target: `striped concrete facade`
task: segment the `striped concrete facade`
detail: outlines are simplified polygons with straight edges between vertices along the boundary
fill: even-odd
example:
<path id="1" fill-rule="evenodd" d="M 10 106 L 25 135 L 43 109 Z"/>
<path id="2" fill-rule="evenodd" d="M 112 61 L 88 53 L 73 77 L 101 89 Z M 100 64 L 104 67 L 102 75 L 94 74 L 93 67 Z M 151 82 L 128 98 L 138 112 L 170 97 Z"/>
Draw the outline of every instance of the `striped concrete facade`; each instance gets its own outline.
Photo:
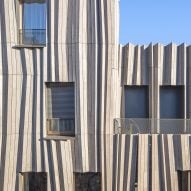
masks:
<path id="1" fill-rule="evenodd" d="M 114 157 L 116 162 L 113 165 L 113 178 L 112 182 L 113 190 L 124 190 L 126 191 L 133 190 L 135 181 L 138 183 L 138 191 L 149 190 L 156 191 L 166 191 L 170 190 L 175 191 L 179 191 L 178 178 L 178 171 L 185 171 L 190 170 L 191 166 L 191 161 L 190 154 L 191 150 L 190 141 L 190 135 L 141 135 L 137 136 L 137 135 L 132 136 L 126 135 L 119 136 L 114 136 L 114 152 L 117 154 Z M 136 176 L 136 168 L 138 173 Z"/>
<path id="2" fill-rule="evenodd" d="M 185 95 L 189 98 L 190 93 L 190 85 L 191 47 L 184 45 L 177 46 L 173 44 L 166 46 L 157 44 L 144 47 L 129 45 L 122 47 L 118 45 L 119 5 L 119 0 L 53 0 L 47 0 L 47 42 L 46 47 L 17 47 L 19 41 L 18 37 L 19 21 L 18 0 L 0 0 L 0 7 L 0 191 L 20 191 L 22 182 L 18 173 L 31 171 L 38 172 L 44 171 L 48 173 L 48 191 L 73 191 L 75 182 L 75 172 L 101 172 L 102 191 L 112 191 L 131 190 L 135 181 L 136 169 L 138 170 L 138 190 L 170 190 L 174 191 L 177 184 L 177 170 L 190 170 L 190 135 L 155 135 L 151 137 L 147 135 L 134 136 L 120 135 L 114 135 L 113 126 L 113 118 L 124 117 L 124 85 L 149 85 L 150 103 L 150 118 L 159 118 L 159 86 L 163 84 L 168 85 L 185 85 Z M 46 104 L 45 100 L 46 82 L 75 82 L 75 120 L 76 127 L 75 138 L 48 137 L 46 130 Z M 185 98 L 185 119 L 187 111 L 190 117 L 191 110 L 190 99 Z M 160 187 L 161 181 L 165 181 L 164 188 Z M 148 161 L 152 160 L 152 169 L 148 165 Z"/>
<path id="3" fill-rule="evenodd" d="M 149 114 L 150 118 L 159 119 L 160 117 L 160 106 L 159 102 L 160 94 L 160 86 L 184 86 L 184 94 L 185 98 L 184 103 L 184 117 L 185 119 L 190 117 L 191 109 L 189 98 L 191 94 L 190 89 L 191 81 L 190 83 L 191 75 L 190 71 L 191 63 L 191 47 L 184 44 L 178 45 L 172 43 L 166 46 L 159 44 L 154 45 L 150 44 L 148 47 L 142 46 L 135 46 L 131 44 L 120 48 L 119 57 L 120 58 L 119 62 L 121 71 L 121 85 L 137 85 L 135 86 L 144 85 L 149 85 Z M 122 117 L 124 117 L 124 108 L 122 108 Z M 124 89 L 122 89 L 122 95 L 124 94 Z M 123 95 L 121 101 L 124 102 Z"/>

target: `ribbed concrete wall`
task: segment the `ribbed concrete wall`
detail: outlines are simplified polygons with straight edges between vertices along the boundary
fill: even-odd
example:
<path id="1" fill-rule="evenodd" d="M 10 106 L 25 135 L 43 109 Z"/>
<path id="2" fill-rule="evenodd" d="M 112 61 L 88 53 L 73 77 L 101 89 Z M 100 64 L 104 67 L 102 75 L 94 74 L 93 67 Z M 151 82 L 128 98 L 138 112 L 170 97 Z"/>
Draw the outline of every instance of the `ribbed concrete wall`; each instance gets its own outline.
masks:
<path id="1" fill-rule="evenodd" d="M 158 97 L 160 84 L 180 84 L 189 86 L 190 80 L 191 48 L 184 45 L 179 46 L 173 45 L 164 46 L 160 45 L 151 45 L 147 48 L 130 45 L 124 47 L 118 46 L 118 18 L 119 14 L 118 7 L 118 0 L 53 0 L 47 0 L 48 9 L 47 30 L 47 44 L 45 48 L 19 48 L 14 46 L 18 44 L 18 9 L 17 0 L 0 0 L 0 7 L 0 191 L 20 191 L 18 172 L 37 171 L 48 171 L 48 190 L 54 191 L 65 190 L 70 191 L 74 190 L 74 172 L 102 172 L 102 191 L 121 190 L 129 190 L 134 174 L 129 175 L 135 171 L 135 165 L 129 158 L 135 159 L 145 153 L 148 146 L 147 135 L 136 137 L 129 137 L 125 143 L 113 135 L 113 118 L 124 117 L 124 85 L 133 85 L 148 84 L 150 88 L 151 103 L 150 116 L 154 118 L 158 117 L 159 113 Z M 75 82 L 76 130 L 76 138 L 71 140 L 55 139 L 46 139 L 45 82 Z M 139 182 L 144 172 L 140 168 Z M 147 186 L 143 189 L 140 185 L 139 190 L 149 190 Z M 191 113 L 191 107 L 185 102 Z M 190 92 L 190 87 L 184 91 Z M 138 168 L 142 166 L 139 160 Z M 145 154 L 145 164 L 147 159 Z M 145 140 L 144 144 L 140 145 Z"/>
<path id="2" fill-rule="evenodd" d="M 0 7 L 0 106 L 0 190 L 10 191 L 13 190 L 19 190 L 19 182 L 18 173 L 29 171 L 48 171 L 48 186 L 49 190 L 73 190 L 73 172 L 100 171 L 100 160 L 96 159 L 100 156 L 100 148 L 107 146 L 103 138 L 101 143 L 100 134 L 110 133 L 112 129 L 112 118 L 114 118 L 115 108 L 110 108 L 106 107 L 106 102 L 111 104 L 111 100 L 106 98 L 113 96 L 111 89 L 112 68 L 116 67 L 117 62 L 118 36 L 118 0 L 85 0 L 47 1 L 48 10 L 47 27 L 47 44 L 45 48 L 15 48 L 14 46 L 18 44 L 18 1 L 14 0 L 1 0 Z M 45 88 L 45 82 L 52 82 L 57 81 L 64 82 L 75 82 L 76 128 L 76 134 L 75 141 L 71 140 L 66 141 L 56 140 L 44 140 L 46 135 Z"/>
<path id="3" fill-rule="evenodd" d="M 187 171 L 185 170 L 190 170 L 191 165 L 190 160 L 190 156 L 191 149 L 190 144 L 190 135 L 142 135 L 136 136 L 123 135 L 117 136 L 117 134 L 114 138 L 114 151 L 117 155 L 114 155 L 115 162 L 113 164 L 113 178 L 112 182 L 113 190 L 118 191 L 118 190 L 129 191 L 133 190 L 135 182 L 139 183 L 138 184 L 138 191 L 146 191 L 150 190 L 155 191 L 179 191 L 178 178 L 178 170 Z M 136 168 L 138 173 L 136 176 Z"/>
<path id="4" fill-rule="evenodd" d="M 120 52 L 119 56 L 120 58 L 121 78 L 121 85 L 149 85 L 149 112 L 150 118 L 159 119 L 160 117 L 160 104 L 159 100 L 160 96 L 160 86 L 167 85 L 171 85 L 173 86 L 180 85 L 184 86 L 184 91 L 185 99 L 183 104 L 185 109 L 184 114 L 185 119 L 190 116 L 191 110 L 189 103 L 190 98 L 191 94 L 190 89 L 190 81 L 191 75 L 190 71 L 191 61 L 191 47 L 184 44 L 179 45 L 171 44 L 165 46 L 160 44 L 146 46 L 142 46 L 129 44 L 123 47 L 120 47 Z M 121 105 L 121 117 L 124 117 L 124 92 L 122 92 L 121 97 L 122 98 Z"/>

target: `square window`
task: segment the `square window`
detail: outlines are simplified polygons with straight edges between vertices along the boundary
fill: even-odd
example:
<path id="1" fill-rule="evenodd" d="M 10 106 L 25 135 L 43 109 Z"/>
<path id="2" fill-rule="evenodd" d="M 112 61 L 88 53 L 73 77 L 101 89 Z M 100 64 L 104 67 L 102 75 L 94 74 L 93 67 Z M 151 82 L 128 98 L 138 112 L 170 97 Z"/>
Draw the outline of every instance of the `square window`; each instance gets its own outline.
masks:
<path id="1" fill-rule="evenodd" d="M 46 43 L 46 14 L 47 10 L 46 0 L 20 0 L 20 20 L 19 39 L 19 43 L 25 45 L 45 45 Z"/>
<path id="2" fill-rule="evenodd" d="M 126 86 L 125 89 L 125 118 L 148 118 L 149 116 L 149 107 L 148 90 L 148 86 Z"/>
<path id="3" fill-rule="evenodd" d="M 161 86 L 160 89 L 160 118 L 163 119 L 180 119 L 184 118 L 184 87 L 182 86 Z"/>
<path id="4" fill-rule="evenodd" d="M 75 98 L 74 87 L 74 83 L 50 82 L 52 83 L 46 83 L 47 91 L 47 97 L 46 101 L 47 111 L 47 128 L 48 135 L 55 135 L 74 136 L 75 134 Z"/>
<path id="5" fill-rule="evenodd" d="M 45 172 L 22 172 L 24 173 L 20 173 L 22 178 L 22 191 L 47 191 L 47 173 Z"/>
<path id="6" fill-rule="evenodd" d="M 190 185 L 191 181 L 191 175 L 190 171 L 177 171 L 178 173 L 178 181 L 179 189 L 180 191 L 184 191 L 191 190 L 191 183 Z"/>
<path id="7" fill-rule="evenodd" d="M 75 190 L 78 191 L 101 191 L 101 173 L 97 172 L 98 173 L 94 172 L 88 172 L 86 173 L 75 173 Z"/>

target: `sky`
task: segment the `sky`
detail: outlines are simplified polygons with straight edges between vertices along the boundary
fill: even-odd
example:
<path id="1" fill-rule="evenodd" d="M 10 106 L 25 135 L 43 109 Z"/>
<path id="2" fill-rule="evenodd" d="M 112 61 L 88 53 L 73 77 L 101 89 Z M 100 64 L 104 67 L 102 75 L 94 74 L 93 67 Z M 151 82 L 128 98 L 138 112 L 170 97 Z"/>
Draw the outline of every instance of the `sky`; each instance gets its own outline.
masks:
<path id="1" fill-rule="evenodd" d="M 187 44 L 191 44 L 191 0 L 120 0 L 120 43 L 124 45 L 128 43 L 139 44 L 143 44 L 147 45 L 152 42 L 155 43 L 159 42 L 163 44 L 168 44 L 172 42 L 179 44 L 183 43 L 183 42 Z"/>

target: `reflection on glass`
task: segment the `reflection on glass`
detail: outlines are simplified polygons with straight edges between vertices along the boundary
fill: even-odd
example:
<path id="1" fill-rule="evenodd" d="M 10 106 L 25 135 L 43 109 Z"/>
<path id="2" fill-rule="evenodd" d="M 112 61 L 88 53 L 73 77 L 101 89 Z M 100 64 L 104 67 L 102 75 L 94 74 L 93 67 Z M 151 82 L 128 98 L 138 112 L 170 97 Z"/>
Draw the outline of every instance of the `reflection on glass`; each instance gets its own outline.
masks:
<path id="1" fill-rule="evenodd" d="M 20 38 L 22 42 L 22 44 L 45 44 L 46 42 L 46 1 L 44 0 L 24 0 L 22 7 L 23 5 L 22 11 L 23 9 L 22 15 L 23 13 L 22 26 L 22 30 L 20 30 Z"/>

